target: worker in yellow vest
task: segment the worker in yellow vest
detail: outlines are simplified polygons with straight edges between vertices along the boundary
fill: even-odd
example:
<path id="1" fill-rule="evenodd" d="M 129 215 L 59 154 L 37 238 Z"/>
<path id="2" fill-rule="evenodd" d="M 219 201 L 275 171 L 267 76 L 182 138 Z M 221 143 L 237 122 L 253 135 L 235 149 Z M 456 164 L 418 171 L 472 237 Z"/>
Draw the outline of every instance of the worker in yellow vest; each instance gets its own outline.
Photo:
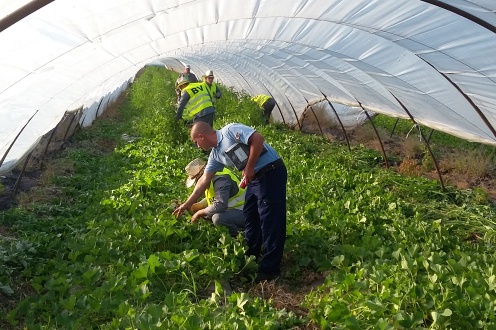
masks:
<path id="1" fill-rule="evenodd" d="M 190 211 L 195 213 L 192 215 L 191 222 L 193 223 L 200 218 L 204 218 L 211 219 L 215 226 L 223 226 L 227 228 L 231 236 L 235 237 L 245 229 L 244 220 L 243 209 L 245 197 L 245 189 L 239 188 L 240 180 L 229 169 L 225 168 L 222 171 L 216 172 L 210 183 L 209 187 L 205 191 L 205 198 L 200 201 L 192 205 Z M 189 188 L 196 184 L 198 180 L 203 174 L 206 163 L 197 157 L 184 168 L 187 174 L 186 185 Z"/>
<path id="2" fill-rule="evenodd" d="M 214 81 L 214 74 L 212 70 L 207 70 L 204 76 L 203 77 L 204 82 L 207 84 L 207 88 L 211 97 L 212 101 L 214 105 L 216 100 L 221 98 L 222 96 L 222 92 L 221 90 Z"/>
<path id="3" fill-rule="evenodd" d="M 194 123 L 198 121 L 202 121 L 207 123 L 212 126 L 214 121 L 215 111 L 213 104 L 208 91 L 205 82 L 191 83 L 185 78 L 183 78 L 178 81 L 177 86 L 181 91 L 181 96 L 177 106 L 176 119 L 181 119 L 181 118 L 187 122 Z"/>
<path id="4" fill-rule="evenodd" d="M 270 123 L 269 122 L 269 119 L 274 108 L 276 104 L 276 101 L 271 96 L 263 94 L 258 94 L 260 95 L 255 96 L 250 99 L 256 102 L 263 111 L 263 117 L 266 124 Z"/>

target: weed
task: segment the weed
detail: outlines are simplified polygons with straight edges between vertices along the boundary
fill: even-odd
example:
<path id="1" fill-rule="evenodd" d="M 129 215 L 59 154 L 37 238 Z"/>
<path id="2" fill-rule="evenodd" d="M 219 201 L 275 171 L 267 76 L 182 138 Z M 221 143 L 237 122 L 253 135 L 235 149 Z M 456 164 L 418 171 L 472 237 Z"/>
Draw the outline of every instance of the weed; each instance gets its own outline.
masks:
<path id="1" fill-rule="evenodd" d="M 418 160 L 410 158 L 405 158 L 400 164 L 398 167 L 398 173 L 403 174 L 401 175 L 413 176 L 417 177 L 422 175 L 421 165 L 420 167 Z"/>
<path id="2" fill-rule="evenodd" d="M 473 178 L 481 178 L 489 176 L 493 174 L 495 169 L 494 163 L 491 157 L 481 150 L 458 150 L 456 149 L 441 159 L 441 161 L 443 168 L 461 173 Z"/>

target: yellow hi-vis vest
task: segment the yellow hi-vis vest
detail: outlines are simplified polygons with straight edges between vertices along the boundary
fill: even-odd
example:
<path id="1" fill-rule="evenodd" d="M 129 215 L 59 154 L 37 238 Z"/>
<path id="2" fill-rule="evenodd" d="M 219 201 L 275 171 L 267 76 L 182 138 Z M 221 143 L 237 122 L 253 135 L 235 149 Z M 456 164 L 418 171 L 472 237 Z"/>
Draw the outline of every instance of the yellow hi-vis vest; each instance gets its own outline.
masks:
<path id="1" fill-rule="evenodd" d="M 189 94 L 190 98 L 184 110 L 182 117 L 185 120 L 192 120 L 196 114 L 205 109 L 209 107 L 213 107 L 213 105 L 205 83 L 201 82 L 199 83 L 189 83 L 183 90 L 183 92 L 187 92 Z"/>
<path id="2" fill-rule="evenodd" d="M 205 83 L 207 87 L 207 89 L 210 95 L 212 102 L 214 102 L 216 101 L 216 97 L 217 87 L 215 82 L 212 82 L 211 86 L 209 88 L 208 84 Z"/>
<path id="3" fill-rule="evenodd" d="M 255 101 L 261 108 L 265 102 L 270 98 L 272 97 L 267 95 L 261 94 L 251 98 L 251 100 Z"/>
<path id="4" fill-rule="evenodd" d="M 244 205 L 245 197 L 245 189 L 240 188 L 237 194 L 229 198 L 228 205 L 228 209 L 240 209 Z M 210 183 L 210 187 L 205 192 L 205 196 L 208 206 L 214 201 L 215 193 L 213 183 L 213 179 Z M 221 171 L 218 172 L 214 175 L 224 175 L 228 174 L 230 177 L 239 187 L 240 181 L 229 169 L 225 168 Z"/>

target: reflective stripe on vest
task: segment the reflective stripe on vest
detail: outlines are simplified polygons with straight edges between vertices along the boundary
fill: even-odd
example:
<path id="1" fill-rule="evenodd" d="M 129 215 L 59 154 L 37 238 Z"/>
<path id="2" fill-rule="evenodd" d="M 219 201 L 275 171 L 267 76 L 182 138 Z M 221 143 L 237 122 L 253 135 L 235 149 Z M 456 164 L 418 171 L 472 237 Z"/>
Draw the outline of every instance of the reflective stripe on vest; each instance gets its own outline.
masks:
<path id="1" fill-rule="evenodd" d="M 251 98 L 254 102 L 255 101 L 261 108 L 265 102 L 270 98 L 271 98 L 270 96 L 262 94 L 256 96 Z"/>
<path id="2" fill-rule="evenodd" d="M 186 120 L 192 120 L 196 114 L 205 109 L 209 107 L 213 107 L 213 105 L 208 92 L 206 84 L 203 82 L 198 83 L 191 83 L 182 90 L 189 94 L 190 98 L 184 110 L 182 118 Z"/>
<path id="3" fill-rule="evenodd" d="M 229 198 L 228 205 L 228 209 L 240 208 L 244 204 L 245 198 L 245 189 L 240 188 L 237 194 Z M 213 179 L 210 183 L 210 188 L 205 191 L 205 195 L 208 206 L 214 201 L 215 193 L 213 183 Z M 229 169 L 225 168 L 221 171 L 216 173 L 215 175 L 229 175 L 230 177 L 236 184 L 239 188 L 240 181 Z"/>

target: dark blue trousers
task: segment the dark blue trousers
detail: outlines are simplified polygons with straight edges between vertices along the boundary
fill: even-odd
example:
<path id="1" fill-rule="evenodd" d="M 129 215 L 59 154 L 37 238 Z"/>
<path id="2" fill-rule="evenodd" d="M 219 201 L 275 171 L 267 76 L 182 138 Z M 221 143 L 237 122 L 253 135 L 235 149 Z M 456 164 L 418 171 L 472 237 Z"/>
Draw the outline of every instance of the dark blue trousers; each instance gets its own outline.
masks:
<path id="1" fill-rule="evenodd" d="M 286 194 L 287 170 L 285 166 L 281 166 L 252 181 L 247 187 L 243 211 L 245 220 L 245 236 L 248 246 L 247 255 L 260 256 L 263 248 L 263 256 L 259 264 L 259 272 L 276 275 L 280 274 L 280 265 L 283 254 L 286 235 Z"/>

